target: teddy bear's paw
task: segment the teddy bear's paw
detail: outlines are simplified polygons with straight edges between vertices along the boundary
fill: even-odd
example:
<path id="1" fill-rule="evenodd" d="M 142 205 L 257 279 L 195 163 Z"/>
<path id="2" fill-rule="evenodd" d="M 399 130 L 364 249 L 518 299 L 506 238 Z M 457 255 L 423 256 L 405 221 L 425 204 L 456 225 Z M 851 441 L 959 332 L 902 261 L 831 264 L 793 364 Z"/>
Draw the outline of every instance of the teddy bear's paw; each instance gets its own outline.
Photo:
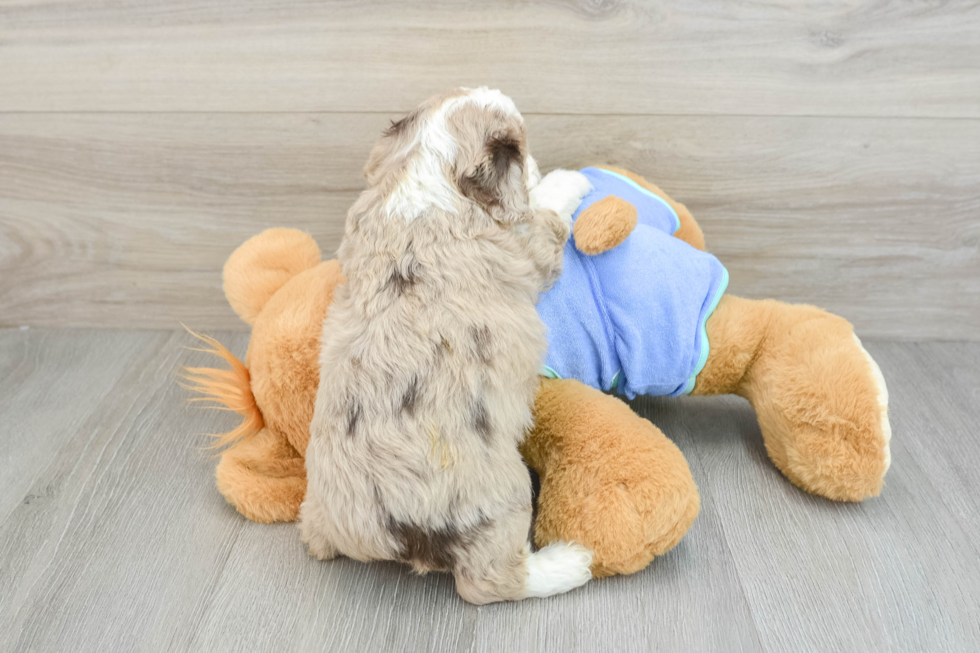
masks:
<path id="1" fill-rule="evenodd" d="M 884 440 L 885 473 L 891 465 L 890 444 L 892 433 L 888 415 L 888 406 L 889 396 L 884 377 L 878 365 L 863 346 L 858 336 L 854 333 L 854 339 L 868 363 L 877 389 L 877 398 L 880 427 Z"/>
<path id="2" fill-rule="evenodd" d="M 532 208 L 544 208 L 554 210 L 569 228 L 572 222 L 572 215 L 592 188 L 587 178 L 581 172 L 559 169 L 553 171 L 544 177 L 530 192 L 530 202 Z"/>
<path id="3" fill-rule="evenodd" d="M 268 428 L 262 428 L 259 432 L 235 443 L 223 452 L 216 470 L 216 485 L 226 500 L 248 519 L 262 523 L 293 521 L 297 518 L 306 490 L 306 479 L 303 459 L 283 439 Z"/>
<path id="4" fill-rule="evenodd" d="M 844 319 L 825 314 L 788 331 L 784 350 L 773 349 L 764 363 L 767 374 L 758 374 L 752 397 L 770 458 L 790 480 L 806 491 L 839 501 L 858 501 L 880 494 L 890 462 L 889 444 L 891 433 L 887 410 L 888 396 L 884 379 L 878 367 Z"/>

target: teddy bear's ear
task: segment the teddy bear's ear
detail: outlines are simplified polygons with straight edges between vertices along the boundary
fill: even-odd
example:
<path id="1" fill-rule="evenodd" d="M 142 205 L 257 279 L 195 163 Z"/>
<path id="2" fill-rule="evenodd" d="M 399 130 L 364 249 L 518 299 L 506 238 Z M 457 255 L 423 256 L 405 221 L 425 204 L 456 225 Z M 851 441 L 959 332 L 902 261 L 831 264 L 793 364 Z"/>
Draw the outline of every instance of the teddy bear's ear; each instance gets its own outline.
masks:
<path id="1" fill-rule="evenodd" d="M 609 250 L 622 243 L 637 225 L 637 209 L 629 202 L 616 196 L 610 195 L 586 208 L 579 216 L 575 222 L 573 229 L 575 245 L 578 250 L 587 255 L 595 255 Z"/>

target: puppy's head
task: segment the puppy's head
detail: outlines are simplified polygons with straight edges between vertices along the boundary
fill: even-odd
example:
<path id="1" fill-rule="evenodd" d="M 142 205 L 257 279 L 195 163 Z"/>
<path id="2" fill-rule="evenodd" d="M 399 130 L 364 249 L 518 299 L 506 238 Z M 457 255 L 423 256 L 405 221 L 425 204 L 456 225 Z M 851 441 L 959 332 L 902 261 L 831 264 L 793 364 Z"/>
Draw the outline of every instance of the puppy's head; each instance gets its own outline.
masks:
<path id="1" fill-rule="evenodd" d="M 537 167 L 528 151 L 524 121 L 511 99 L 499 92 L 485 88 L 459 89 L 431 98 L 407 116 L 392 124 L 375 146 L 364 169 L 369 187 L 381 186 L 387 197 L 385 208 L 388 215 L 414 219 L 433 209 L 459 214 L 468 203 L 474 205 L 500 223 L 522 222 L 528 218 L 528 187 L 535 182 Z"/>

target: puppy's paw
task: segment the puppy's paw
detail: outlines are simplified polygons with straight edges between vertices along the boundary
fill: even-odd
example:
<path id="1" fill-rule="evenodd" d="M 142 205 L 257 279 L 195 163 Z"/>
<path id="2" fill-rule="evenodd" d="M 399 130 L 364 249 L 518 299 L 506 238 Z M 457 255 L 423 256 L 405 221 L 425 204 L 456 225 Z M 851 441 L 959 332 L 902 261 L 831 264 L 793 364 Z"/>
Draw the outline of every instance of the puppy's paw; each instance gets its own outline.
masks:
<path id="1" fill-rule="evenodd" d="M 552 209 L 542 207 L 535 209 L 535 219 L 539 220 L 550 229 L 559 249 L 563 249 L 565 244 L 571 233 L 571 223 Z"/>
<path id="2" fill-rule="evenodd" d="M 327 543 L 321 540 L 314 539 L 306 543 L 310 554 L 317 559 L 321 561 L 328 561 L 338 556 L 337 550 Z"/>
<path id="3" fill-rule="evenodd" d="M 527 561 L 528 574 L 527 585 L 527 598 L 541 598 L 569 591 L 588 582 L 593 577 L 590 569 L 593 559 L 593 552 L 580 545 L 573 543 L 555 542 L 530 555 Z"/>
<path id="4" fill-rule="evenodd" d="M 321 518 L 319 510 L 307 500 L 302 504 L 299 524 L 300 538 L 307 547 L 310 554 L 320 560 L 329 560 L 338 556 L 339 552 L 316 522 Z"/>
<path id="5" fill-rule="evenodd" d="M 585 176 L 577 171 L 559 169 L 553 171 L 544 177 L 530 192 L 531 208 L 546 208 L 555 211 L 567 225 L 571 225 L 572 215 L 578 207 L 582 200 L 593 187 Z"/>

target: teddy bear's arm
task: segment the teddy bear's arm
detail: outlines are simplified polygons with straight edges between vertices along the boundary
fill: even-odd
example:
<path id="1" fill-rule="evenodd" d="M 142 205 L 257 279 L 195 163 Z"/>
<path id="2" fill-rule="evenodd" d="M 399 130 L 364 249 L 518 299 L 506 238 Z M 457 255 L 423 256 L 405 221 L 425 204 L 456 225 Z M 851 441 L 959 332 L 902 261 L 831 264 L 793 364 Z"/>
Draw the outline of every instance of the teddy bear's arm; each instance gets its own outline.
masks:
<path id="1" fill-rule="evenodd" d="M 614 172 L 628 178 L 637 184 L 665 200 L 675 211 L 680 222 L 680 227 L 674 235 L 677 238 L 702 251 L 706 251 L 704 235 L 700 227 L 685 205 L 672 199 L 661 189 L 641 176 L 626 169 L 606 165 L 596 166 Z"/>
<path id="2" fill-rule="evenodd" d="M 622 243 L 637 225 L 637 209 L 630 202 L 615 196 L 611 195 L 589 206 L 581 213 L 575 223 L 573 230 L 576 248 L 584 254 L 595 255 L 609 250 Z"/>
<path id="3" fill-rule="evenodd" d="M 616 197 L 609 197 L 594 204 L 581 213 L 574 227 L 576 247 L 585 254 L 594 255 L 612 248 L 619 244 L 631 233 L 637 222 L 637 210 L 628 202 Z M 532 208 L 547 208 L 553 210 L 571 227 L 572 215 L 592 188 L 588 178 L 580 172 L 558 169 L 545 176 L 530 192 L 530 201 Z"/>

